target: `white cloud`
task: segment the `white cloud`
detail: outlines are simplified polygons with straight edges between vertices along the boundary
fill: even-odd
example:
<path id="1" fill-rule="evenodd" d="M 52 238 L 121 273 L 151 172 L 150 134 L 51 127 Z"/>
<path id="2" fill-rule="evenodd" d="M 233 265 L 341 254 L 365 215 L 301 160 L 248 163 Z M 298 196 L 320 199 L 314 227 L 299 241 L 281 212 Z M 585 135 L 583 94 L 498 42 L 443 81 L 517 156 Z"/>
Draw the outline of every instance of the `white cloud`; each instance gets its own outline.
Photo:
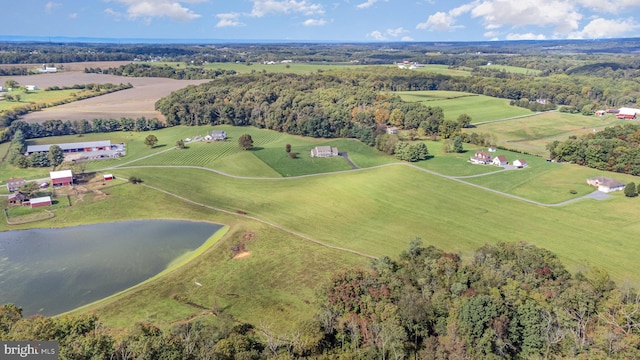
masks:
<path id="1" fill-rule="evenodd" d="M 62 4 L 61 3 L 57 3 L 50 1 L 45 4 L 45 10 L 47 13 L 51 12 L 54 8 L 62 6 Z"/>
<path id="2" fill-rule="evenodd" d="M 286 14 L 293 13 L 301 13 L 305 15 L 320 15 L 324 14 L 324 10 L 321 4 L 310 3 L 306 0 L 302 0 L 298 1 L 294 0 L 252 0 L 253 4 L 251 15 L 257 17 L 262 17 L 268 14 L 273 14 L 282 13 Z"/>
<path id="3" fill-rule="evenodd" d="M 375 40 L 382 41 L 386 40 L 386 38 L 381 32 L 376 30 L 368 34 L 367 33 L 367 37 L 371 37 L 375 39 Z"/>
<path id="4" fill-rule="evenodd" d="M 216 16 L 219 20 L 217 24 L 216 25 L 217 28 L 228 27 L 237 27 L 243 25 L 238 19 L 239 15 L 238 13 L 222 13 L 220 14 L 216 14 Z"/>
<path id="5" fill-rule="evenodd" d="M 488 29 L 493 29 L 508 25 L 516 27 L 521 27 L 530 25 L 542 27 L 552 26 L 555 32 L 562 34 L 566 34 L 577 29 L 582 16 L 577 10 L 572 2 L 561 0 L 520 0 L 516 2 L 508 0 L 487 0 L 473 7 L 471 11 L 471 16 L 481 18 Z"/>
<path id="6" fill-rule="evenodd" d="M 487 38 L 497 38 L 500 34 L 498 32 L 494 31 L 488 31 L 484 33 L 483 36 Z"/>
<path id="7" fill-rule="evenodd" d="M 408 32 L 409 31 L 401 27 L 400 28 L 392 29 L 387 29 L 386 32 L 389 36 L 394 37 L 398 37 L 402 35 L 403 34 Z"/>
<path id="8" fill-rule="evenodd" d="M 408 36 L 401 36 L 404 34 L 410 32 L 402 27 L 394 29 L 387 29 L 383 32 L 377 30 L 373 31 L 366 36 L 371 37 L 377 40 L 382 41 L 400 38 L 401 40 L 406 41 L 412 41 L 413 39 Z"/>
<path id="9" fill-rule="evenodd" d="M 367 0 L 366 2 L 356 5 L 357 8 L 362 9 L 368 8 L 372 6 L 380 0 Z"/>
<path id="10" fill-rule="evenodd" d="M 116 21 L 119 21 L 123 16 L 122 14 L 110 8 L 106 8 L 104 11 L 104 13 L 108 15 L 113 17 Z"/>
<path id="11" fill-rule="evenodd" d="M 74 13 L 70 13 L 69 16 L 69 18 L 74 19 L 75 19 L 79 16 L 78 15 L 75 11 Z"/>
<path id="12" fill-rule="evenodd" d="M 529 32 L 530 33 L 519 34 L 511 33 L 506 36 L 506 40 L 545 40 L 546 36 L 542 34 L 536 34 Z"/>
<path id="13" fill-rule="evenodd" d="M 416 29 L 425 29 L 433 31 L 450 31 L 457 28 L 461 28 L 463 26 L 455 25 L 455 17 L 447 13 L 441 12 L 437 12 L 429 17 L 426 22 L 421 23 L 417 24 Z"/>
<path id="14" fill-rule="evenodd" d="M 181 3 L 188 3 L 201 2 L 198 0 L 193 1 L 159 0 L 114 0 L 127 6 L 127 16 L 131 19 L 143 18 L 149 21 L 153 18 L 160 17 L 168 17 L 176 21 L 187 22 L 200 17 L 201 15 L 195 13 L 191 10 L 183 6 Z"/>
<path id="15" fill-rule="evenodd" d="M 569 34 L 568 38 L 581 39 L 608 38 L 617 37 L 623 35 L 631 30 L 637 30 L 640 26 L 632 18 L 624 19 L 611 19 L 595 18 L 580 31 Z"/>
<path id="16" fill-rule="evenodd" d="M 589 9 L 601 12 L 617 14 L 618 13 L 622 13 L 626 10 L 632 7 L 640 6 L 640 1 L 636 0 L 576 0 L 576 4 Z"/>
<path id="17" fill-rule="evenodd" d="M 304 26 L 322 26 L 326 24 L 326 21 L 323 19 L 307 19 L 304 23 L 303 22 Z"/>

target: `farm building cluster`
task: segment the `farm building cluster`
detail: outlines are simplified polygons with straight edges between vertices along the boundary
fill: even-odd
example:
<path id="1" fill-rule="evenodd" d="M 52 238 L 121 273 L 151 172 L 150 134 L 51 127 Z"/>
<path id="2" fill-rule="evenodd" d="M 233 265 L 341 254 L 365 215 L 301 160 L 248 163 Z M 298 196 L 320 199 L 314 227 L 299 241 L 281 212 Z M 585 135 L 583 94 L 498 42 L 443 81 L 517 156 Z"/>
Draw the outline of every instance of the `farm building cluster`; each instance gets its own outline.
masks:
<path id="1" fill-rule="evenodd" d="M 604 116 L 607 114 L 611 114 L 615 115 L 617 119 L 633 120 L 637 119 L 638 114 L 640 114 L 640 109 L 626 107 L 622 107 L 618 109 L 597 110 L 595 113 L 596 116 Z"/>
<path id="2" fill-rule="evenodd" d="M 47 153 L 52 145 L 56 145 L 61 148 L 65 156 L 65 161 L 75 161 L 92 160 L 116 158 L 126 155 L 126 147 L 124 143 L 112 144 L 110 140 L 104 140 L 102 141 L 81 142 L 71 143 L 65 143 L 41 145 L 28 145 L 26 152 L 27 156 L 37 152 Z"/>
<path id="3" fill-rule="evenodd" d="M 503 155 L 498 155 L 494 156 L 489 152 L 494 152 L 497 150 L 494 148 L 489 148 L 489 151 L 478 151 L 471 157 L 469 161 L 473 164 L 484 165 L 493 165 L 503 167 L 510 165 L 508 159 Z M 522 168 L 529 167 L 525 159 L 515 159 L 511 165 L 515 168 Z"/>
<path id="4" fill-rule="evenodd" d="M 5 181 L 8 190 L 13 193 L 8 198 L 8 203 L 13 205 L 28 206 L 32 208 L 48 206 L 52 206 L 52 201 L 51 196 L 30 197 L 26 192 L 20 191 L 20 187 L 27 183 L 23 178 L 11 178 Z M 48 181 L 39 183 L 38 186 L 41 189 L 49 188 L 50 183 L 54 188 L 73 185 L 73 174 L 71 170 L 62 170 L 60 171 L 51 171 Z"/>
<path id="5" fill-rule="evenodd" d="M 197 135 L 191 138 L 187 138 L 183 140 L 187 143 L 203 141 L 209 142 L 214 141 L 224 141 L 227 139 L 227 135 L 225 131 L 215 130 L 204 136 L 198 135 Z"/>

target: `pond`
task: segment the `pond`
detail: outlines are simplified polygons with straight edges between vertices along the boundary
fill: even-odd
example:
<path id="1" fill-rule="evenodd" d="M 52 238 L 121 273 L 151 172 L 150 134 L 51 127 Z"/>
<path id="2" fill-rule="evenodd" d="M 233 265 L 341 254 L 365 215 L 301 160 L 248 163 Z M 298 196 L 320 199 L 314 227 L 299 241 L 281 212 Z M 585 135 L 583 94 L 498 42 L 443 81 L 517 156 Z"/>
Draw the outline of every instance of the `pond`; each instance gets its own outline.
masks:
<path id="1" fill-rule="evenodd" d="M 199 247 L 222 226 L 209 223 L 172 220 L 140 220 L 114 223 L 97 224 L 57 229 L 37 229 L 0 232 L 0 304 L 13 303 L 22 308 L 24 317 L 35 314 L 54 315 L 74 309 L 131 287 L 161 272 L 176 258 Z"/>

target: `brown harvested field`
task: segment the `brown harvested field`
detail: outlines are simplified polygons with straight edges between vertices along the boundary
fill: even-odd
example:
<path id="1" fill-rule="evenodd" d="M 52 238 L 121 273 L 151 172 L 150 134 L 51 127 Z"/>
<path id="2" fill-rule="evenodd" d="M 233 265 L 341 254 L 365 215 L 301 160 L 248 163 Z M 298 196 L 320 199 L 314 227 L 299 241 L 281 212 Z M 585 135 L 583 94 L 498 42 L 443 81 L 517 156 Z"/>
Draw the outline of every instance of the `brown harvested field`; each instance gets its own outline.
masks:
<path id="1" fill-rule="evenodd" d="M 76 120 L 100 118 L 117 118 L 126 117 L 135 118 L 142 117 L 164 119 L 162 115 L 155 110 L 155 102 L 174 91 L 193 84 L 200 84 L 210 80 L 176 80 L 164 78 L 140 78 L 95 74 L 87 74 L 83 72 L 85 67 L 100 67 L 119 66 L 122 62 L 111 62 L 109 63 L 83 63 L 65 64 L 65 69 L 71 67 L 75 70 L 48 74 L 24 76 L 12 76 L 0 77 L 0 84 L 4 84 L 7 79 L 13 79 L 21 85 L 35 85 L 42 89 L 52 86 L 71 86 L 76 84 L 105 83 L 119 84 L 124 83 L 131 83 L 133 88 L 101 96 L 46 109 L 26 115 L 21 119 L 30 122 L 41 122 L 52 119 L 69 120 Z"/>

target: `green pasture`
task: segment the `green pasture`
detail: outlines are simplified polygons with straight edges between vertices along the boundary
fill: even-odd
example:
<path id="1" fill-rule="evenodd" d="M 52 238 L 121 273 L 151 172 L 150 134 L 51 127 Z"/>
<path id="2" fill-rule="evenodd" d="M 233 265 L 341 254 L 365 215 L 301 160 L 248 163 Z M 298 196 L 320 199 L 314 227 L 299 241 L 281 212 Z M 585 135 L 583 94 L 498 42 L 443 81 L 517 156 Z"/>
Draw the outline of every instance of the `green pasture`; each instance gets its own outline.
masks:
<path id="1" fill-rule="evenodd" d="M 20 101 L 16 101 L 0 100 L 0 112 L 3 111 L 26 106 L 33 104 L 50 104 L 56 102 L 74 98 L 77 96 L 95 92 L 85 90 L 75 89 L 66 90 L 46 91 L 40 89 L 33 91 L 26 91 L 21 88 L 18 89 L 14 89 L 12 92 L 2 93 L 5 95 L 20 96 Z"/>
<path id="2" fill-rule="evenodd" d="M 530 110 L 514 106 L 509 105 L 509 100 L 468 93 L 447 91 L 402 91 L 397 93 L 404 101 L 411 102 L 422 102 L 425 106 L 440 107 L 444 110 L 445 119 L 456 120 L 460 114 L 466 114 L 472 117 L 472 124 L 533 114 Z"/>
<path id="3" fill-rule="evenodd" d="M 276 330 L 293 330 L 297 322 L 310 319 L 315 308 L 312 301 L 316 290 L 335 270 L 353 266 L 365 266 L 370 260 L 364 257 L 323 247 L 285 232 L 237 215 L 230 215 L 193 204 L 145 187 L 116 180 L 102 190 L 109 195 L 105 200 L 93 201 L 86 196 L 80 201 L 72 196 L 73 206 L 54 209 L 55 218 L 34 223 L 8 226 L 4 220 L 0 222 L 0 231 L 33 227 L 61 227 L 92 223 L 114 222 L 135 219 L 177 219 L 212 222 L 226 225 L 231 228 L 224 237 L 212 243 L 208 242 L 209 248 L 200 249 L 196 258 L 171 271 L 133 288 L 83 308 L 77 311 L 96 313 L 105 324 L 112 326 L 130 327 L 134 322 L 149 321 L 161 326 L 168 326 L 176 322 L 196 317 L 213 317 L 199 309 L 176 300 L 176 295 L 186 296 L 189 301 L 210 308 L 216 305 L 240 321 L 266 324 L 275 318 L 280 319 L 273 324 Z M 232 260 L 231 247 L 241 242 L 246 233 L 252 234 L 252 240 L 246 241 L 245 248 L 252 253 L 249 258 Z M 194 201 L 199 201 L 197 192 L 189 194 Z M 197 280 L 203 287 L 194 286 Z M 212 181 L 208 186 L 217 187 Z"/>
<path id="4" fill-rule="evenodd" d="M 634 201 L 618 194 L 605 201 L 586 200 L 561 207 L 546 207 L 532 204 L 480 189 L 403 165 L 392 165 L 385 167 L 361 171 L 292 179 L 266 180 L 246 180 L 234 179 L 200 170 L 176 169 L 117 169 L 124 176 L 136 175 L 143 178 L 147 184 L 159 187 L 186 197 L 197 195 L 197 201 L 231 211 L 241 210 L 252 216 L 276 223 L 331 245 L 351 249 L 375 256 L 395 256 L 407 246 L 409 240 L 420 236 L 429 244 L 466 255 L 483 244 L 501 241 L 527 241 L 554 251 L 573 271 L 587 264 L 604 268 L 617 280 L 628 279 L 638 281 L 635 255 L 640 248 L 629 225 L 638 223 L 639 209 Z M 590 216 L 592 209 L 613 202 L 624 215 L 618 217 L 594 218 Z M 582 175 L 573 175 L 576 179 L 576 189 L 586 182 Z M 527 174 L 525 170 L 513 172 L 513 179 Z"/>
<path id="5" fill-rule="evenodd" d="M 504 121 L 481 124 L 465 132 L 490 133 L 495 135 L 499 144 L 508 148 L 526 152 L 545 157 L 549 155 L 545 147 L 550 142 L 555 140 L 564 141 L 570 136 L 579 136 L 625 122 L 612 117 L 603 117 L 586 116 L 557 112 L 546 112 L 527 117 Z"/>

